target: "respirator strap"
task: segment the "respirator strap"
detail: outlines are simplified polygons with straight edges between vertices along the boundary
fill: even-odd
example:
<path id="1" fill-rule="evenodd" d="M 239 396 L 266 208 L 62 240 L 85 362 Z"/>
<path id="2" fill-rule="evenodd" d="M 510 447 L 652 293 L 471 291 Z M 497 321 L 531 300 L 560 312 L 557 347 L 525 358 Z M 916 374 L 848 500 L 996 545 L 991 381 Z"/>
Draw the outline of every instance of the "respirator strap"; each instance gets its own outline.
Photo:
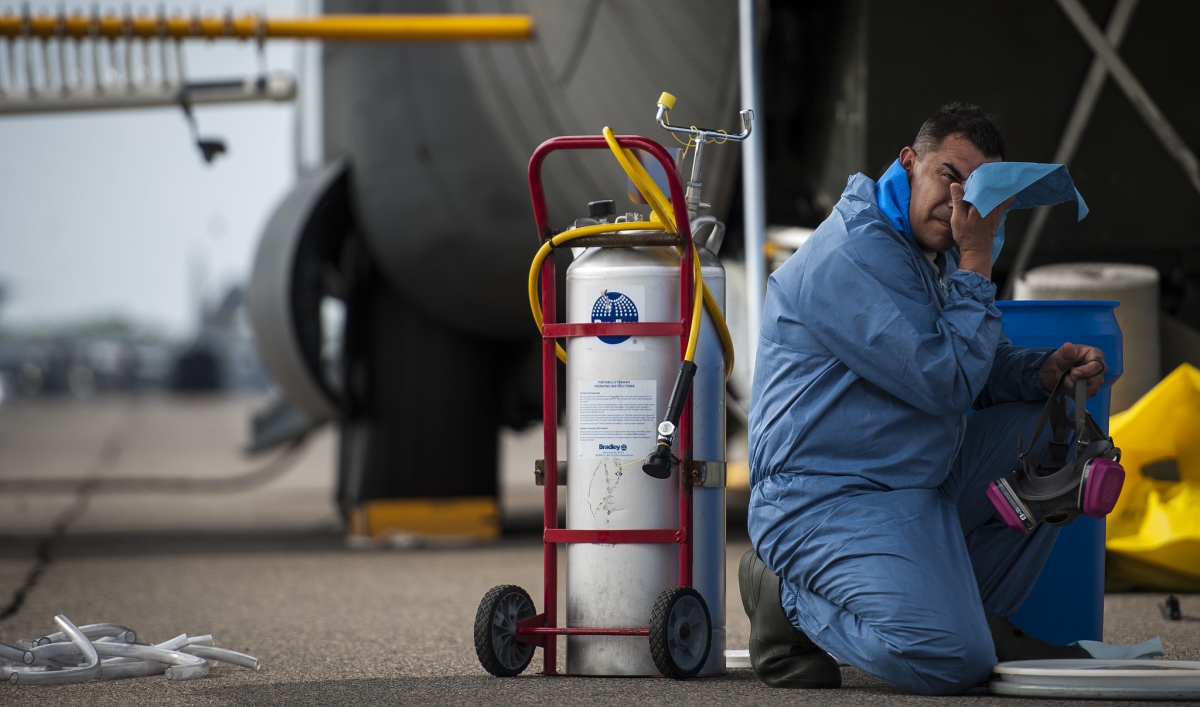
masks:
<path id="1" fill-rule="evenodd" d="M 1045 425 L 1049 422 L 1052 432 L 1052 438 L 1049 451 L 1050 460 L 1058 464 L 1065 463 L 1067 453 L 1071 446 L 1066 439 L 1070 421 L 1066 413 L 1064 383 L 1069 376 L 1069 372 L 1062 376 L 1052 392 L 1035 426 L 1031 439 L 1025 449 L 1018 448 L 1020 459 L 1024 460 L 1031 450 Z M 1108 436 L 1100 429 L 1086 409 L 1086 400 L 1087 384 L 1085 379 L 1077 379 L 1075 383 L 1074 397 L 1075 407 L 1075 444 L 1080 446 L 1085 438 L 1091 441 L 1104 439 Z"/>
<path id="2" fill-rule="evenodd" d="M 1052 461 L 1060 464 L 1065 462 L 1066 454 L 1069 448 L 1066 438 L 1069 420 L 1066 415 L 1065 404 L 1065 394 L 1062 388 L 1068 373 L 1059 379 L 1051 393 L 1037 421 L 1032 435 L 1026 448 L 1022 450 L 1020 439 L 1018 451 L 1020 460 L 1024 460 L 1031 451 L 1045 425 L 1049 422 L 1051 427 L 1052 439 L 1050 446 L 1050 456 Z"/>
<path id="3" fill-rule="evenodd" d="M 1088 433 L 1087 441 L 1092 442 L 1108 438 L 1107 434 L 1103 432 L 1090 414 L 1086 409 L 1086 380 L 1080 379 L 1076 381 L 1075 392 L 1076 416 L 1076 439 L 1079 444 L 1084 438 L 1084 431 Z"/>
<path id="4" fill-rule="evenodd" d="M 1086 409 L 1086 390 L 1087 386 L 1085 378 L 1078 378 L 1075 383 L 1075 387 L 1074 396 L 1075 400 L 1076 444 L 1081 444 L 1084 437 L 1085 426 L 1089 420 L 1089 415 Z"/>

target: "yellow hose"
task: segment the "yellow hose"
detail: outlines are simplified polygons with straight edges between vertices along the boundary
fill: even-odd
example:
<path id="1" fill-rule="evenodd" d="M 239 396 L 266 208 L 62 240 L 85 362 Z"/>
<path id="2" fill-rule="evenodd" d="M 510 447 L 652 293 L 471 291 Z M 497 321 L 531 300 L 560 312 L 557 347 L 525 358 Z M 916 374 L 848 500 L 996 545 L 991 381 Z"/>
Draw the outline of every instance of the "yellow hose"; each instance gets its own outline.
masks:
<path id="1" fill-rule="evenodd" d="M 704 286 L 702 290 L 705 308 L 713 319 L 716 330 L 720 338 L 725 356 L 725 380 L 729 379 L 733 371 L 735 352 L 734 343 L 722 313 L 718 304 L 708 288 Z"/>
<path id="2" fill-rule="evenodd" d="M 703 285 L 702 271 L 697 249 L 693 248 L 695 267 L 695 281 L 702 284 L 701 292 L 705 309 L 710 313 L 725 353 L 726 371 L 726 381 L 732 375 L 734 361 L 734 344 L 730 333 L 719 306 L 707 286 Z M 695 349 L 699 340 L 700 314 L 700 298 L 696 298 L 692 317 L 692 329 L 689 335 L 689 348 L 686 360 L 694 360 Z"/>
<path id="3" fill-rule="evenodd" d="M 528 279 L 528 295 L 532 312 L 537 328 L 541 333 L 543 324 L 543 316 L 538 293 L 538 281 L 544 261 L 554 247 L 574 239 L 591 235 L 632 230 L 647 231 L 662 231 L 666 229 L 644 222 L 625 222 L 627 223 L 601 224 L 574 229 L 557 235 L 543 243 L 533 260 Z M 565 363 L 566 359 L 566 351 L 556 342 L 556 356 Z"/>
<path id="4" fill-rule="evenodd" d="M 640 162 L 631 151 L 620 146 L 611 128 L 605 126 L 602 132 L 610 149 L 644 199 L 672 233 L 675 225 L 674 213 L 670 203 Z M 685 360 L 692 361 L 698 344 L 700 303 L 703 303 L 714 323 L 724 349 L 726 380 L 732 375 L 735 359 L 734 345 L 722 312 L 703 279 L 696 248 L 692 248 L 696 262 L 696 302 Z"/>
<path id="5" fill-rule="evenodd" d="M 673 210 L 669 201 L 638 159 L 627 149 L 621 147 L 610 127 L 604 127 L 603 134 L 615 157 L 658 219 L 659 223 L 635 222 L 601 224 L 574 229 L 557 235 L 542 244 L 532 262 L 528 280 L 528 295 L 534 320 L 540 332 L 543 326 L 543 315 L 538 294 L 538 279 L 544 262 L 553 248 L 571 240 L 585 236 L 632 230 L 677 232 Z M 695 295 L 685 360 L 693 362 L 700 337 L 702 308 L 707 310 L 714 323 L 725 354 L 725 380 L 732 375 L 734 364 L 734 345 L 722 312 L 703 279 L 702 270 L 697 248 L 693 247 Z M 555 342 L 556 355 L 561 361 L 566 362 L 566 353 L 562 346 Z"/>
<path id="6" fill-rule="evenodd" d="M 701 327 L 703 297 L 700 288 L 696 288 L 696 295 L 693 299 L 693 304 L 688 341 L 684 358 L 688 361 L 694 361 L 695 354 L 700 336 L 699 332 Z M 694 284 L 702 285 L 702 270 L 697 249 L 692 247 L 694 265 L 693 272 Z"/>
<path id="7" fill-rule="evenodd" d="M 629 149 L 621 148 L 611 128 L 605 126 L 602 131 L 606 141 L 614 155 L 643 198 L 671 233 L 676 232 L 674 213 L 669 201 L 661 191 L 640 162 Z"/>

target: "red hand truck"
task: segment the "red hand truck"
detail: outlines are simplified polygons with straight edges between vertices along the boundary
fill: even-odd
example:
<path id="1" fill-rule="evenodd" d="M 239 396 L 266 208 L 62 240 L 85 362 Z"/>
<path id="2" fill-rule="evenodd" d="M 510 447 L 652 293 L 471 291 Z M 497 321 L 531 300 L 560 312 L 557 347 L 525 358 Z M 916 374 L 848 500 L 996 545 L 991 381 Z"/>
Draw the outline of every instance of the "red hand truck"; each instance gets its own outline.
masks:
<path id="1" fill-rule="evenodd" d="M 536 614 L 529 594 L 516 585 L 500 585 L 487 592 L 476 616 L 475 639 L 477 653 L 485 669 L 497 676 L 516 676 L 528 666 L 536 646 L 543 647 L 544 675 L 557 675 L 556 636 L 614 636 L 649 637 L 656 666 L 668 677 L 683 678 L 695 676 L 707 658 L 708 649 L 696 665 L 679 665 L 672 658 L 665 622 L 671 613 L 671 601 L 699 602 L 706 618 L 709 612 L 698 592 L 692 589 L 692 482 L 689 474 L 679 473 L 679 527 L 672 529 L 591 530 L 558 528 L 557 385 L 556 339 L 571 337 L 620 336 L 675 336 L 680 338 L 680 360 L 685 356 L 695 290 L 691 234 L 683 187 L 675 161 L 663 147 L 646 137 L 618 136 L 621 147 L 638 149 L 658 160 L 666 174 L 678 233 L 673 236 L 680 250 L 680 320 L 675 322 L 567 323 L 557 322 L 555 260 L 547 257 L 541 272 L 543 413 L 544 427 L 544 510 L 543 553 L 544 575 L 543 612 Z M 669 589 L 660 596 L 648 628 L 559 626 L 557 607 L 557 545 L 566 543 L 632 544 L 637 543 L 678 543 L 679 587 Z M 549 139 L 535 150 L 528 166 L 528 178 L 539 239 L 543 244 L 556 234 L 551 229 L 541 173 L 546 156 L 561 150 L 610 149 L 603 136 L 566 136 Z M 678 427 L 680 469 L 691 468 L 692 413 L 690 395 Z M 626 235 L 620 245 L 645 245 Z M 711 645 L 711 620 L 706 627 Z M 654 244 L 663 245 L 660 237 Z"/>

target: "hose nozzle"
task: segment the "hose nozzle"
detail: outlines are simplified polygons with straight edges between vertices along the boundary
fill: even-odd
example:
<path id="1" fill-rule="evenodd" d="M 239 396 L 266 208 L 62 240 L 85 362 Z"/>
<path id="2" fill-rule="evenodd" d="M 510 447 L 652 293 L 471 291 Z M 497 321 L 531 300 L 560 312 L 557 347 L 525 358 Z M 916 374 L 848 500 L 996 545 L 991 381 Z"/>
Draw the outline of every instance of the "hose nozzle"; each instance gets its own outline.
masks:
<path id="1" fill-rule="evenodd" d="M 659 479 L 666 479 L 670 477 L 673 460 L 672 461 L 671 449 L 674 439 L 675 428 L 669 421 L 665 421 L 659 425 L 659 437 L 655 448 L 646 458 L 643 467 L 643 471 L 650 476 Z M 665 430 L 667 434 L 663 435 Z"/>

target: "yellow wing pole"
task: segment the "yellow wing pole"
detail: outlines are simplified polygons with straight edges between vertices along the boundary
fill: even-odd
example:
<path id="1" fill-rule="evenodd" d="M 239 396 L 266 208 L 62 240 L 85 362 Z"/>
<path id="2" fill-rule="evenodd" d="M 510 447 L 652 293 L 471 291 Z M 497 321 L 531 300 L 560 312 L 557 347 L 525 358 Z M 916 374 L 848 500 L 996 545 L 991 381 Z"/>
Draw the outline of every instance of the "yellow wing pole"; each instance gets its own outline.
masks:
<path id="1" fill-rule="evenodd" d="M 81 39 L 99 37 L 112 39 L 141 38 L 269 39 L 308 39 L 332 41 L 452 41 L 475 40 L 522 40 L 532 38 L 534 27 L 533 16 L 512 14 L 466 15 L 326 15 L 313 17 L 273 18 L 256 15 L 246 15 L 238 18 L 213 16 L 91 15 L 18 15 L 7 13 L 0 16 L 0 37 L 16 38 L 29 36 L 43 39 L 65 37 Z"/>

